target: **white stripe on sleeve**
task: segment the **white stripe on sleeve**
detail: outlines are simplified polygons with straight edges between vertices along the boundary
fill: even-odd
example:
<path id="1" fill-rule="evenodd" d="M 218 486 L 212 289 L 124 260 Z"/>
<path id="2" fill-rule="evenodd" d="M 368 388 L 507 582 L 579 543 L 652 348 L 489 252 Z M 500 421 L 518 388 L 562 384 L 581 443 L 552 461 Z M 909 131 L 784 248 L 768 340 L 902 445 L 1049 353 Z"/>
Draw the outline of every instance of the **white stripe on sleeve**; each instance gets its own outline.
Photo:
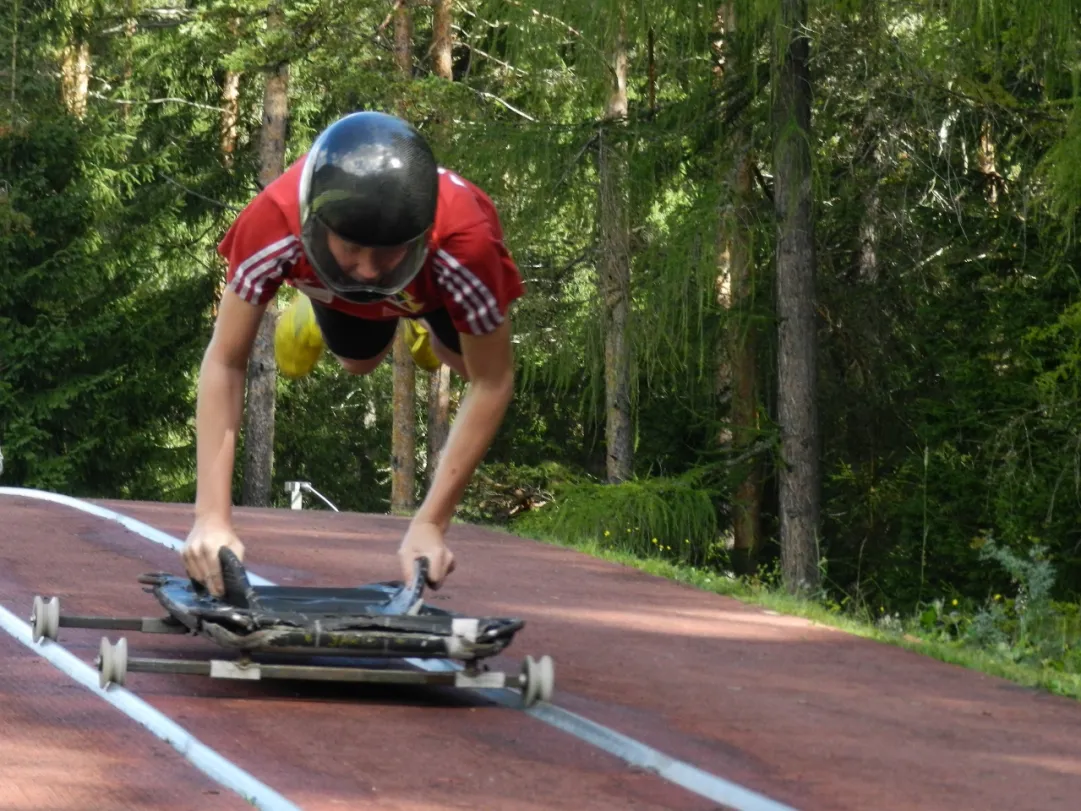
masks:
<path id="1" fill-rule="evenodd" d="M 494 306 L 494 297 L 490 297 L 490 292 L 485 287 L 483 293 L 477 286 L 480 282 L 474 282 L 437 258 L 434 263 L 437 279 L 452 295 L 456 303 L 460 304 L 466 312 L 466 317 L 473 334 L 482 334 L 494 331 L 503 319 L 497 308 L 484 301 L 486 292 L 490 298 L 490 303 Z"/>
<path id="2" fill-rule="evenodd" d="M 264 287 L 269 282 L 276 282 L 283 278 L 290 265 L 296 260 L 300 253 L 300 249 L 295 247 L 288 253 L 262 263 L 259 267 L 268 269 L 259 275 L 257 280 L 254 272 L 248 277 L 252 284 L 252 293 L 248 300 L 260 302 L 264 301 Z"/>
<path id="3" fill-rule="evenodd" d="M 263 294 L 266 283 L 281 278 L 284 274 L 286 265 L 299 255 L 299 247 L 297 237 L 290 235 L 262 249 L 246 259 L 237 267 L 229 286 L 236 293 L 247 302 L 257 301 Z"/>
<path id="4" fill-rule="evenodd" d="M 497 324 L 501 324 L 503 320 L 495 297 L 488 286 L 483 282 L 471 271 L 445 250 L 439 248 L 437 255 L 453 270 L 468 282 L 470 282 L 473 289 L 483 296 L 489 310 L 497 320 Z"/>
<path id="5" fill-rule="evenodd" d="M 464 309 L 470 331 L 475 334 L 479 334 L 475 304 L 466 298 L 458 282 L 451 277 L 451 272 L 441 262 L 437 261 L 434 264 L 437 282 L 450 293 L 454 301 Z"/>

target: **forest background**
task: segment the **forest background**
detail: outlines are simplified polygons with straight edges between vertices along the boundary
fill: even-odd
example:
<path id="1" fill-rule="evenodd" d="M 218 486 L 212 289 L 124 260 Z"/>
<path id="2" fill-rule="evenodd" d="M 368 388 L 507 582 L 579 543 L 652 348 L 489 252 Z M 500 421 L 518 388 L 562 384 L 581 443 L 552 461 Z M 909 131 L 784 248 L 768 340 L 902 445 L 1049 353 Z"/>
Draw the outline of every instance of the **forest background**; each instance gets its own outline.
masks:
<path id="1" fill-rule="evenodd" d="M 770 0 L 561 2 L 557 0 L 8 0 L 0 19 L 0 482 L 90 497 L 185 501 L 194 499 L 194 405 L 199 363 L 209 337 L 225 270 L 213 249 L 236 213 L 340 115 L 363 108 L 402 114 L 428 137 L 441 163 L 491 194 L 529 291 L 514 309 L 517 396 L 458 517 L 585 549 L 677 578 L 842 623 L 1071 694 L 1081 695 L 1081 414 L 1081 263 L 1075 228 L 1081 199 L 1081 12 L 1068 0 Z M 328 360 L 300 381 L 277 375 L 268 339 L 277 310 L 271 309 L 248 378 L 248 415 L 236 474 L 236 503 L 287 506 L 286 481 L 308 481 L 342 510 L 408 513 L 422 496 L 463 387 L 447 370 L 415 366 L 400 334 L 393 358 L 368 378 L 352 378 Z"/>

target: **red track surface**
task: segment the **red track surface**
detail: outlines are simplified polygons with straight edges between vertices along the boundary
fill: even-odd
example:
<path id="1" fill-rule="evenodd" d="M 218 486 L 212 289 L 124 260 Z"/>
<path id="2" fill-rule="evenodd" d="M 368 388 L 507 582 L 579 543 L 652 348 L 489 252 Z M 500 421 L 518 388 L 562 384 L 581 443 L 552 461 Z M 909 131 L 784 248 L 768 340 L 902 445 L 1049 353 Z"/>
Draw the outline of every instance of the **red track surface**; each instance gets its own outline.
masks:
<path id="1" fill-rule="evenodd" d="M 516 671 L 522 655 L 551 653 L 556 660 L 556 703 L 708 771 L 806 811 L 818 809 L 1076 809 L 1081 792 L 1081 706 L 895 649 L 757 609 L 567 551 L 471 527 L 454 527 L 448 537 L 461 564 L 444 589 L 428 598 L 463 612 L 521 616 L 528 625 L 497 665 Z M 194 677 L 131 673 L 126 686 L 214 749 L 306 810 L 340 808 L 419 809 L 716 809 L 715 804 L 652 775 L 634 771 L 615 758 L 522 713 L 448 690 L 267 682 L 241 683 Z M 99 805 L 86 798 L 108 796 L 108 808 L 235 808 L 244 802 L 210 782 L 173 750 L 5 635 L 0 636 L 0 809 L 73 809 Z M 53 504 L 0 495 L 0 604 L 26 618 L 34 594 L 58 595 L 65 613 L 160 616 L 158 604 L 139 589 L 137 574 L 155 570 L 182 571 L 176 554 L 108 521 Z M 283 585 L 347 585 L 399 577 L 394 555 L 405 521 L 319 511 L 236 511 L 251 570 Z M 104 504 L 182 539 L 190 525 L 191 506 L 110 502 Z M 198 655 L 218 651 L 202 640 L 128 633 L 129 655 Z M 91 663 L 103 631 L 62 629 L 60 643 Z"/>

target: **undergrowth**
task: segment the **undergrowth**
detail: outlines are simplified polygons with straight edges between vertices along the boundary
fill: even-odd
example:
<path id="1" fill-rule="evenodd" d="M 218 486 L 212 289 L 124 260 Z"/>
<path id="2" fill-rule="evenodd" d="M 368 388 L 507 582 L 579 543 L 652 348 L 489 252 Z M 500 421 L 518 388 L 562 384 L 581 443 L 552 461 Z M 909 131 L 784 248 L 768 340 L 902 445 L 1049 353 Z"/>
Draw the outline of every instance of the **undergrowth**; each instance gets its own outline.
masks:
<path id="1" fill-rule="evenodd" d="M 464 519 L 501 528 L 516 535 L 571 548 L 662 577 L 908 649 L 951 663 L 1071 698 L 1081 699 L 1081 615 L 1078 605 L 1052 600 L 1055 570 L 1038 545 L 1023 557 L 990 537 L 982 540 L 980 559 L 1000 567 L 1009 575 L 1012 593 L 995 593 L 980 601 L 940 597 L 923 602 L 906 615 L 854 601 L 838 600 L 824 592 L 812 599 L 790 596 L 783 588 L 777 567 L 761 568 L 753 575 L 738 577 L 724 568 L 724 550 L 717 537 L 715 509 L 710 496 L 694 478 L 655 479 L 612 486 L 584 480 L 556 466 L 542 470 L 503 468 L 489 474 L 502 481 L 517 481 L 509 486 L 520 509 L 499 514 L 481 509 L 483 483 L 467 495 Z"/>
<path id="2" fill-rule="evenodd" d="M 459 515 L 465 520 L 489 524 L 504 524 L 513 521 L 515 532 L 569 538 L 595 538 L 603 548 L 617 549 L 644 557 L 656 557 L 694 566 L 713 566 L 725 557 L 717 526 L 717 508 L 712 494 L 703 483 L 704 474 L 698 470 L 676 477 L 655 477 L 625 482 L 613 487 L 555 465 L 528 467 L 509 465 L 488 465 L 482 469 L 464 497 Z"/>
<path id="3" fill-rule="evenodd" d="M 1042 605 L 1020 598 L 1008 599 L 999 595 L 986 605 L 967 612 L 938 598 L 908 617 L 888 613 L 874 619 L 869 612 L 842 608 L 837 602 L 794 597 L 785 592 L 770 574 L 762 573 L 748 578 L 617 549 L 592 539 L 554 536 L 546 533 L 525 532 L 516 526 L 509 529 L 517 535 L 569 548 L 691 586 L 727 596 L 783 614 L 797 616 L 859 636 L 899 646 L 950 663 L 1006 679 L 1023 686 L 1081 700 L 1081 642 L 1077 605 L 1053 603 Z"/>

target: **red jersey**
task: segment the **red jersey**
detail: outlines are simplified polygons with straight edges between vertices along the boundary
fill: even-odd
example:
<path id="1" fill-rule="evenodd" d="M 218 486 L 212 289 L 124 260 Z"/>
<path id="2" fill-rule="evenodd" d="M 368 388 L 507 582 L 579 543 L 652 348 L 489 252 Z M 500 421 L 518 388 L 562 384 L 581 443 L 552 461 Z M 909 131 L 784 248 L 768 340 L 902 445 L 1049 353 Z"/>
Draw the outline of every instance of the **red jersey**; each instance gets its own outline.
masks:
<path id="1" fill-rule="evenodd" d="M 273 299 L 282 283 L 288 284 L 328 307 L 368 319 L 387 320 L 404 315 L 419 315 L 446 308 L 458 332 L 480 335 L 490 333 L 502 324 L 510 303 L 525 292 L 517 267 L 505 247 L 499 218 L 489 197 L 475 185 L 448 170 L 439 168 L 438 205 L 427 258 L 420 272 L 406 288 L 389 299 L 359 305 L 339 297 L 321 283 L 307 259 L 300 240 L 299 182 L 305 158 L 300 159 L 256 196 L 239 215 L 218 246 L 218 252 L 228 261 L 227 286 L 246 301 L 262 305 Z"/>

